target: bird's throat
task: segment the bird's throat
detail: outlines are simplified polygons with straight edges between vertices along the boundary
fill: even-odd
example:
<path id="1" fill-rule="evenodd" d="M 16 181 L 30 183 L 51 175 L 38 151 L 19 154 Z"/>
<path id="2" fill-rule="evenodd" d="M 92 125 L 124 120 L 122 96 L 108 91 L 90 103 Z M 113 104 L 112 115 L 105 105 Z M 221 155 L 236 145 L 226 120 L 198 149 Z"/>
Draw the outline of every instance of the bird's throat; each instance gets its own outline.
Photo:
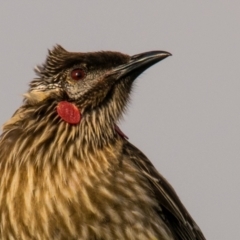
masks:
<path id="1" fill-rule="evenodd" d="M 59 117 L 64 121 L 70 124 L 75 125 L 81 122 L 81 115 L 80 111 L 76 105 L 67 101 L 62 101 L 58 103 L 57 108 L 57 112 Z M 121 130 L 116 124 L 114 124 L 114 128 L 117 134 L 124 139 L 128 139 L 128 138 Z"/>

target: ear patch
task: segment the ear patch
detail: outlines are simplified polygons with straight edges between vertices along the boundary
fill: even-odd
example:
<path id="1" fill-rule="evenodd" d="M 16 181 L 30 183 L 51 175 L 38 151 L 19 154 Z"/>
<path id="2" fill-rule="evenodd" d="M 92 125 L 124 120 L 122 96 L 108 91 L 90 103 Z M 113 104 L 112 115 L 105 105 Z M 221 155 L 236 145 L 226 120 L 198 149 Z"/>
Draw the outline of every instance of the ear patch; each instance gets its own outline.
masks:
<path id="1" fill-rule="evenodd" d="M 26 93 L 23 95 L 30 103 L 35 104 L 44 100 L 49 97 L 49 95 L 52 93 L 49 91 L 44 92 L 38 91 L 34 91 L 33 89 L 33 91 Z"/>
<path id="2" fill-rule="evenodd" d="M 57 108 L 57 112 L 60 117 L 66 122 L 74 125 L 79 123 L 81 119 L 81 115 L 80 111 L 75 104 L 66 101 L 62 101 L 58 103 Z"/>

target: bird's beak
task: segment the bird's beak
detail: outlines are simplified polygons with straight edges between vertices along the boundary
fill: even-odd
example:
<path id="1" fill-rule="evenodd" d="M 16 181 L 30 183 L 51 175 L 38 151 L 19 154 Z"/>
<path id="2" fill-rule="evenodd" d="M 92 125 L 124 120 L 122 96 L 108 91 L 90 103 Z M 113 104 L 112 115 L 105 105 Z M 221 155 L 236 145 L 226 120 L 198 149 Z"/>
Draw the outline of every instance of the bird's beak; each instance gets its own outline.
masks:
<path id="1" fill-rule="evenodd" d="M 141 73 L 154 64 L 162 60 L 171 55 L 169 52 L 161 51 L 149 51 L 151 52 L 147 52 L 135 55 L 130 58 L 129 62 L 118 67 L 114 69 L 112 73 L 118 74 L 117 75 L 117 80 L 126 76 L 130 76 L 134 79 L 141 74 Z"/>

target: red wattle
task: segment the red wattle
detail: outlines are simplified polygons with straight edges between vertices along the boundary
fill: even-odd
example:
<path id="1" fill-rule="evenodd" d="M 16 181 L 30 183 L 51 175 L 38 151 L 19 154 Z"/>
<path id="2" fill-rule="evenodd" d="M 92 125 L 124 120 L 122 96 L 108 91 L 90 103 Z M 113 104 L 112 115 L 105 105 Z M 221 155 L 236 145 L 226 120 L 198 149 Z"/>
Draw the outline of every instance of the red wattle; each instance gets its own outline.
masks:
<path id="1" fill-rule="evenodd" d="M 62 101 L 58 103 L 57 108 L 57 112 L 60 117 L 66 122 L 70 124 L 77 124 L 79 123 L 81 119 L 81 115 L 80 111 L 77 107 L 77 106 L 72 103 L 66 101 Z"/>

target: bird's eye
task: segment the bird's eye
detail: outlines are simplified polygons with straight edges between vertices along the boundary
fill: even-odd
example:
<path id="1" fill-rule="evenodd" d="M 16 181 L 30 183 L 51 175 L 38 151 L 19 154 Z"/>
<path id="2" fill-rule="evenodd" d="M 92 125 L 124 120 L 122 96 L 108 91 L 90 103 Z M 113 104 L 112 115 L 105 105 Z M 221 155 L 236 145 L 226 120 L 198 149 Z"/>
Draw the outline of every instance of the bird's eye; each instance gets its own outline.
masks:
<path id="1" fill-rule="evenodd" d="M 77 68 L 73 70 L 72 70 L 71 74 L 71 78 L 76 81 L 82 80 L 85 76 L 85 74 L 84 70 L 80 69 L 81 68 Z"/>

